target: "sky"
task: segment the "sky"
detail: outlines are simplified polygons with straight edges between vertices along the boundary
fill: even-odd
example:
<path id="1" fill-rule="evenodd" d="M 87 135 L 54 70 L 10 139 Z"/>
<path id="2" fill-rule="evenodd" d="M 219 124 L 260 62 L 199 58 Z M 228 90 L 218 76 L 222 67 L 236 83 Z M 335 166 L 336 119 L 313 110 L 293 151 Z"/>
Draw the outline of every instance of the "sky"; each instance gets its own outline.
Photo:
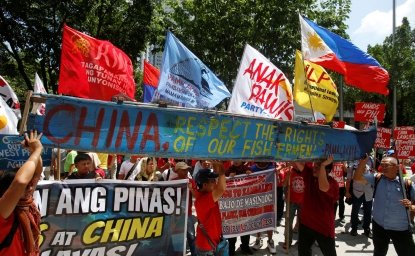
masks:
<path id="1" fill-rule="evenodd" d="M 346 22 L 349 27 L 347 31 L 350 37 L 351 41 L 361 49 L 367 52 L 367 46 L 383 43 L 384 39 L 392 33 L 393 13 L 392 15 L 393 4 L 393 0 L 352 0 L 350 17 Z M 415 29 L 415 0 L 396 0 L 396 26 L 400 26 L 402 22 L 403 16 L 408 18 L 412 29 Z"/>

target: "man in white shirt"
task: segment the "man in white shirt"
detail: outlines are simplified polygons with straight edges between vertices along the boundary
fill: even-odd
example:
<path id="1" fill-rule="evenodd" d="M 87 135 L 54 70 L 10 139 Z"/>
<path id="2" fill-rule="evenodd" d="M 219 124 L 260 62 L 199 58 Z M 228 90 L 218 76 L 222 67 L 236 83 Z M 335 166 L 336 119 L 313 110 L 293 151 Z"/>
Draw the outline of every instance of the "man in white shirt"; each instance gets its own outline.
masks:
<path id="1" fill-rule="evenodd" d="M 138 155 L 132 155 L 131 154 L 130 159 L 124 161 L 121 165 L 118 177 L 119 180 L 134 180 L 137 175 L 138 175 L 140 168 L 139 163 L 138 165 L 139 157 Z"/>

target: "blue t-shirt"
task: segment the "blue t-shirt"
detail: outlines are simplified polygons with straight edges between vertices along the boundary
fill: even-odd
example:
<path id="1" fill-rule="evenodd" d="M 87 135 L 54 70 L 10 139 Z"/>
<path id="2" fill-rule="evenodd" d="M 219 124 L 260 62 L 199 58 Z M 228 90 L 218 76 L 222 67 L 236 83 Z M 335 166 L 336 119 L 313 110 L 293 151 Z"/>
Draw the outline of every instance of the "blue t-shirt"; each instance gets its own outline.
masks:
<path id="1" fill-rule="evenodd" d="M 373 220 L 382 227 L 387 230 L 404 231 L 409 229 L 409 225 L 408 220 L 406 209 L 399 200 L 403 199 L 402 187 L 398 176 L 394 180 L 390 180 L 382 175 L 377 185 L 376 190 L 374 197 L 373 210 Z M 375 181 L 375 174 L 369 173 L 364 176 L 369 183 L 374 187 Z M 410 194 L 412 203 L 415 201 L 415 188 L 413 183 Z"/>

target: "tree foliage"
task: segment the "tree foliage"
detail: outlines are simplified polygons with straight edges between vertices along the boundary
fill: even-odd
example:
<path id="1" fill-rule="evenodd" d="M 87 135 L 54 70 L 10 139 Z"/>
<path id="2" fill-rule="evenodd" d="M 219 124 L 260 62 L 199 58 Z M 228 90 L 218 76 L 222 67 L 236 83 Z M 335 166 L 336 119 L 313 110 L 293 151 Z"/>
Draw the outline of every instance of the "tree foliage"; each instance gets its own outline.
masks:
<path id="1" fill-rule="evenodd" d="M 382 103 L 386 103 L 386 113 L 384 126 L 391 126 L 393 115 L 393 90 L 396 89 L 397 115 L 397 126 L 412 125 L 415 123 L 415 117 L 413 114 L 415 111 L 415 107 L 412 103 L 415 93 L 415 30 L 411 30 L 408 19 L 404 18 L 401 26 L 397 27 L 394 40 L 392 35 L 388 36 L 383 43 L 368 47 L 368 53 L 378 60 L 381 65 L 388 71 L 390 76 L 389 88 L 390 94 L 387 96 L 376 94 L 369 94 L 355 89 L 349 91 L 346 97 L 347 105 L 349 109 L 353 108 L 352 104 L 357 101 Z"/>
<path id="2" fill-rule="evenodd" d="M 328 1 L 298 0 L 288 1 L 270 1 L 240 0 L 236 1 L 216 0 L 185 0 L 183 1 L 170 1 L 164 4 L 164 19 L 159 19 L 159 29 L 171 29 L 173 33 L 224 81 L 228 88 L 232 89 L 239 65 L 245 45 L 249 44 L 258 50 L 275 64 L 289 77 L 293 75 L 295 50 L 300 48 L 300 38 L 299 13 L 340 34 L 345 35 L 346 24 L 344 23 L 350 11 L 350 0 Z M 156 44 L 163 45 L 159 40 Z"/>
<path id="3" fill-rule="evenodd" d="M 153 8 L 150 0 L 101 0 L 97 1 L 81 0 L 65 0 L 61 1 L 47 0 L 22 0 L 17 3 L 12 0 L 3 0 L 0 6 L 0 40 L 1 44 L 0 53 L 1 62 L 0 67 L 0 72 L 7 77 L 10 83 L 25 85 L 26 89 L 32 90 L 32 81 L 35 71 L 40 75 L 48 91 L 56 93 L 59 68 L 62 29 L 64 23 L 80 31 L 102 40 L 108 40 L 128 54 L 135 64 L 147 41 L 146 36 L 149 31 Z"/>

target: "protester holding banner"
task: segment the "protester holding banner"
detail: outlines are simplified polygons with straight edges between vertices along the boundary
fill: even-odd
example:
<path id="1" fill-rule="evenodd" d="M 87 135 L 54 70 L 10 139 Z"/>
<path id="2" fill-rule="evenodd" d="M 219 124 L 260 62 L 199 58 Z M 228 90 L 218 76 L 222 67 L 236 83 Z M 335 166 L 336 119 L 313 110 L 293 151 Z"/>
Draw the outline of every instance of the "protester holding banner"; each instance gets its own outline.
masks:
<path id="1" fill-rule="evenodd" d="M 233 177 L 237 175 L 248 174 L 252 173 L 251 172 L 251 171 L 247 165 L 246 166 L 244 162 L 238 161 L 233 161 L 232 165 L 231 165 L 227 171 L 229 177 Z M 241 244 L 240 249 L 241 247 L 241 251 L 252 256 L 253 252 L 249 245 L 250 235 L 243 235 L 245 236 L 240 236 Z M 230 256 L 235 255 L 235 250 L 236 250 L 235 246 L 237 238 L 233 237 L 228 239 L 229 243 L 229 254 Z"/>
<path id="2" fill-rule="evenodd" d="M 389 244 L 391 239 L 398 256 L 413 255 L 415 249 L 415 245 L 410 224 L 408 218 L 408 214 L 407 209 L 411 210 L 415 210 L 415 189 L 414 184 L 410 183 L 407 189 L 406 185 L 407 181 L 404 179 L 405 185 L 402 186 L 397 159 L 393 157 L 385 157 L 381 160 L 382 174 L 376 174 L 370 173 L 363 175 L 368 157 L 360 160 L 355 173 L 355 177 L 359 178 L 363 178 L 374 187 L 373 219 L 372 221 L 373 233 L 374 255 L 387 255 Z M 404 192 L 406 196 L 409 199 L 404 199 Z"/>
<path id="3" fill-rule="evenodd" d="M 153 157 L 145 157 L 141 159 L 138 165 L 139 167 L 139 171 L 137 175 L 136 180 L 141 181 L 157 181 L 161 179 L 161 173 L 157 171 L 157 163 L 155 158 Z"/>
<path id="4" fill-rule="evenodd" d="M 187 236 L 187 242 L 190 250 L 191 256 L 196 256 L 195 237 L 195 216 L 192 215 L 193 202 L 192 195 L 192 194 L 189 190 L 188 205 L 188 212 L 186 238 Z M 189 183 L 192 183 L 191 179 L 191 175 L 189 178 L 189 170 L 192 168 L 184 162 L 177 162 L 175 166 L 175 172 L 177 175 L 173 180 L 178 180 L 189 179 Z"/>
<path id="5" fill-rule="evenodd" d="M 226 189 L 226 185 L 225 170 L 222 163 L 214 161 L 213 166 L 214 171 L 210 169 L 200 169 L 195 178 L 197 187 L 196 191 L 192 186 L 188 186 L 195 197 L 195 206 L 198 222 L 196 237 L 196 248 L 198 256 L 209 256 L 214 254 L 216 247 L 220 242 L 222 237 L 222 224 L 218 201 L 225 191 Z"/>
<path id="6" fill-rule="evenodd" d="M 82 153 L 78 153 L 74 160 L 75 166 L 77 171 L 71 174 L 66 178 L 69 179 L 102 179 L 103 171 L 100 175 L 100 172 L 93 166 L 92 159 L 89 154 Z"/>
<path id="7" fill-rule="evenodd" d="M 250 168 L 252 172 L 257 172 L 270 169 L 274 169 L 275 167 L 275 163 L 271 162 L 255 162 Z M 272 238 L 273 232 L 274 231 L 271 230 L 267 231 L 268 239 L 268 246 L 267 246 L 271 254 L 275 254 L 276 253 L 276 249 L 274 240 Z M 263 243 L 260 232 L 259 234 L 258 232 L 257 236 L 253 249 L 258 250 L 262 247 Z M 277 199 L 277 205 L 278 203 L 278 197 Z"/>
<path id="8" fill-rule="evenodd" d="M 200 169 L 212 169 L 212 165 L 211 161 L 207 160 L 198 160 L 195 165 L 194 167 L 193 174 L 192 173 L 193 178 L 195 178 L 197 174 Z"/>
<path id="9" fill-rule="evenodd" d="M 136 177 L 139 171 L 140 170 L 138 165 L 139 163 L 139 156 L 137 155 L 131 155 L 129 159 L 122 162 L 119 172 L 118 179 L 123 180 L 134 180 Z"/>
<path id="10" fill-rule="evenodd" d="M 57 180 L 60 175 L 60 177 L 61 179 L 65 177 L 64 164 L 65 166 L 66 156 L 66 150 L 62 149 L 54 148 L 52 151 L 51 166 L 51 170 L 53 173 L 55 181 L 56 180 Z M 58 152 L 60 155 L 60 161 L 58 165 L 58 162 Z M 59 165 L 59 170 L 58 168 Z M 59 176 L 58 174 L 59 172 Z"/>
<path id="11" fill-rule="evenodd" d="M 333 164 L 333 169 L 331 173 L 330 173 L 333 178 L 337 181 L 339 188 L 339 199 L 336 203 L 335 208 L 335 217 L 337 212 L 337 208 L 339 208 L 339 220 L 340 224 L 345 222 L 344 220 L 345 204 L 344 200 L 346 192 L 345 181 L 346 173 L 347 175 L 346 163 L 342 162 L 337 162 Z"/>
<path id="12" fill-rule="evenodd" d="M 358 216 L 360 209 L 363 203 L 363 223 L 364 235 L 372 239 L 372 234 L 370 229 L 372 209 L 373 195 L 373 186 L 369 183 L 362 177 L 357 177 L 355 174 L 358 163 L 356 162 L 348 173 L 347 178 L 350 182 L 349 189 L 350 196 L 352 197 L 351 223 L 351 228 L 350 235 L 357 236 L 357 230 L 359 222 L 359 218 Z M 367 165 L 365 168 L 365 174 L 371 173 Z"/>
<path id="13" fill-rule="evenodd" d="M 325 255 L 336 255 L 335 244 L 334 208 L 339 194 L 337 182 L 329 175 L 332 169 L 333 156 L 331 155 L 325 160 L 313 164 L 307 163 L 307 164 L 295 162 L 296 167 L 304 173 L 304 178 L 305 188 L 303 202 L 300 214 L 300 221 L 298 247 L 298 252 L 299 256 L 311 255 L 311 248 L 316 240 L 324 256 Z"/>
<path id="14" fill-rule="evenodd" d="M 72 174 L 72 172 L 76 171 L 75 164 L 74 165 L 74 160 L 77 154 L 77 151 L 73 150 L 68 150 L 67 153 L 65 161 L 64 168 L 65 175 L 62 175 L 64 176 L 60 178 L 63 179 L 67 177 Z"/>
<path id="15" fill-rule="evenodd" d="M 287 168 L 278 168 L 277 166 L 276 170 L 277 178 L 277 226 L 281 225 L 282 218 L 284 214 L 284 191 L 283 193 L 284 187 L 285 177 Z M 280 167 L 284 167 L 285 163 L 280 162 L 279 165 Z"/>
<path id="16" fill-rule="evenodd" d="M 117 163 L 117 158 L 116 154 L 109 154 L 108 157 L 107 161 L 108 173 L 107 179 L 111 179 L 115 180 L 116 179 Z"/>
<path id="17" fill-rule="evenodd" d="M 285 239 L 289 239 L 284 242 L 283 247 L 285 250 L 291 247 L 293 236 L 293 221 L 295 215 L 299 216 L 300 211 L 302 203 L 303 203 L 304 191 L 305 186 L 304 181 L 303 172 L 292 165 L 287 172 L 284 183 L 286 199 L 289 198 L 290 201 L 286 200 L 286 207 L 287 211 L 285 231 Z"/>
<path id="18" fill-rule="evenodd" d="M 9 171 L 5 172 L 0 175 L 0 255 L 39 255 L 39 238 L 40 232 L 39 228 L 41 216 L 38 209 L 33 200 L 33 194 L 40 177 L 42 170 L 42 160 L 41 156 L 43 147 L 40 141 L 42 134 L 38 134 L 36 130 L 30 132 L 30 135 L 25 134 L 24 140 L 24 144 L 28 149 L 30 153 L 30 158 L 16 171 Z"/>
<path id="19" fill-rule="evenodd" d="M 101 163 L 97 166 L 105 172 L 105 177 L 109 177 L 110 176 L 108 172 L 108 160 L 109 154 L 105 153 L 96 153 L 97 156 L 100 162 Z"/>

